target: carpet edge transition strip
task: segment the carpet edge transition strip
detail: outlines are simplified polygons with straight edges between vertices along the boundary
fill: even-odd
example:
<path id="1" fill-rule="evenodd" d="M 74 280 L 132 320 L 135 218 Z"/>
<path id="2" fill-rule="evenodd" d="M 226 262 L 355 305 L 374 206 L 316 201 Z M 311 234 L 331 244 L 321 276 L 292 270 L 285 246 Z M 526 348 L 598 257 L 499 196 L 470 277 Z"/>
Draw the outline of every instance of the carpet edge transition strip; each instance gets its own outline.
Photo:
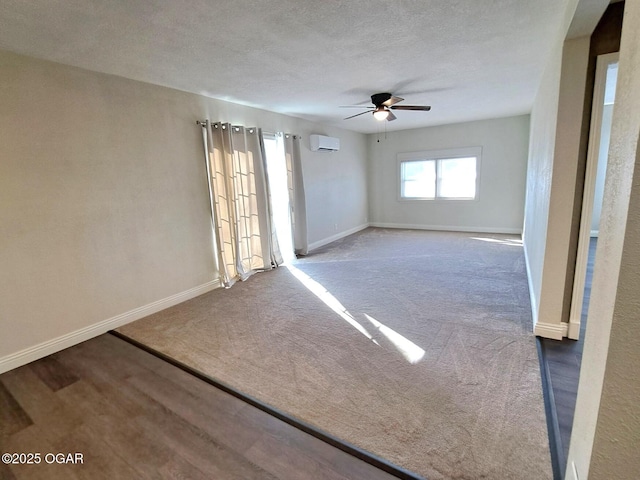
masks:
<path id="1" fill-rule="evenodd" d="M 420 476 L 356 446 L 311 425 L 236 389 L 183 363 L 116 330 L 109 330 L 108 333 L 170 364 L 201 380 L 290 425 L 344 452 L 402 480 L 428 480 Z"/>
<path id="2" fill-rule="evenodd" d="M 562 444 L 556 407 L 552 385 L 550 372 L 543 344 L 541 338 L 536 336 L 536 344 L 539 360 L 544 404 L 546 415 L 552 470 L 554 480 L 563 480 L 564 477 L 561 466 L 561 458 L 564 454 L 562 448 Z"/>

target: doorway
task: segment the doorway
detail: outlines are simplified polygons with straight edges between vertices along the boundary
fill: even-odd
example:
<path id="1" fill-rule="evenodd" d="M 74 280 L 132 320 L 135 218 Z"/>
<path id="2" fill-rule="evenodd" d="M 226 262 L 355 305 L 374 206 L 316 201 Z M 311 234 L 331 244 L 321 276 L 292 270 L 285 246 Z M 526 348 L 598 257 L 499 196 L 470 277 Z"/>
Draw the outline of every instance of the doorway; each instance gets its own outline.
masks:
<path id="1" fill-rule="evenodd" d="M 568 337 L 577 341 L 583 335 L 588 311 L 593 266 L 595 262 L 596 248 L 600 225 L 600 219 L 607 165 L 612 115 L 614 106 L 618 64 L 618 53 L 597 56 L 596 71 L 588 149 L 579 237 L 568 331 Z"/>
<path id="2" fill-rule="evenodd" d="M 284 144 L 282 134 L 263 133 L 263 138 L 265 150 L 270 197 L 270 203 L 275 232 L 284 264 L 288 263 L 295 258 L 291 222 L 291 209 L 289 197 L 288 178 Z"/>

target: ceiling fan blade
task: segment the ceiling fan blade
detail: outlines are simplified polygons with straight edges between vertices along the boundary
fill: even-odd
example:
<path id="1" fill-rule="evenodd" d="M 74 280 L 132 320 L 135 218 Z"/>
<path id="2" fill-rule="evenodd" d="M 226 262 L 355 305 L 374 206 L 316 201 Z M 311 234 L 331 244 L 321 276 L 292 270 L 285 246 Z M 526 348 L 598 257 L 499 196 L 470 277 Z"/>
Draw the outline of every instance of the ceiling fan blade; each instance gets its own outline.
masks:
<path id="1" fill-rule="evenodd" d="M 372 109 L 376 108 L 372 106 L 360 105 L 341 105 L 343 106 L 339 106 L 339 108 L 358 108 L 362 109 L 364 108 L 368 109 Z"/>
<path id="2" fill-rule="evenodd" d="M 423 111 L 427 111 L 431 110 L 431 106 L 423 106 L 407 105 L 404 105 L 400 106 L 394 106 L 388 107 L 395 110 L 406 110 Z"/>
<path id="3" fill-rule="evenodd" d="M 370 113 L 370 111 L 368 110 L 363 112 L 344 118 L 344 120 L 350 119 L 364 114 Z"/>
<path id="4" fill-rule="evenodd" d="M 404 100 L 404 99 L 399 97 L 393 96 L 392 95 L 389 99 L 383 102 L 382 101 L 382 105 L 387 106 L 391 106 Z"/>
<path id="5" fill-rule="evenodd" d="M 397 117 L 390 111 L 388 111 L 389 113 L 386 119 L 387 121 L 391 121 L 396 120 Z"/>

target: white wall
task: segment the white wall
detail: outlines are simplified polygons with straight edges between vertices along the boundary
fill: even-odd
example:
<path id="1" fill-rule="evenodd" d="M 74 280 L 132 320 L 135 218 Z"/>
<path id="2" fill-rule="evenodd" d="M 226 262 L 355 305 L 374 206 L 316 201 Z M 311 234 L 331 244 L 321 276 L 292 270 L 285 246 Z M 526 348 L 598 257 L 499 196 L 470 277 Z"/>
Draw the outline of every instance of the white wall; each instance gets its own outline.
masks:
<path id="1" fill-rule="evenodd" d="M 311 132 L 340 138 L 340 152 L 313 152 L 309 150 L 309 134 L 303 137 L 303 164 L 305 179 L 305 194 L 307 199 L 308 235 L 310 250 L 367 226 L 367 168 L 365 135 L 342 131 L 334 128 L 316 126 Z"/>
<path id="2" fill-rule="evenodd" d="M 100 74 L 0 51 L 0 330 L 0 371 L 22 364 L 213 287 L 215 276 L 211 242 L 210 219 L 201 131 L 194 121 L 203 118 L 261 127 L 266 131 L 285 131 L 303 135 L 302 158 L 307 195 L 309 242 L 321 242 L 327 237 L 360 228 L 366 219 L 366 138 L 362 134 L 326 127 L 302 120 L 104 74 Z M 342 151 L 329 155 L 308 150 L 308 134 L 323 133 L 341 138 Z"/>
<path id="3" fill-rule="evenodd" d="M 575 414 L 570 446 L 566 478 L 571 480 L 604 479 L 634 480 L 640 478 L 640 352 L 639 344 L 640 288 L 640 90 L 640 58 L 637 47 L 640 43 L 640 2 L 626 1 L 623 25 L 617 88 L 600 229 Z"/>
<path id="4" fill-rule="evenodd" d="M 532 109 L 530 125 L 530 136 L 523 233 L 524 248 L 529 278 L 529 286 L 532 299 L 532 311 L 535 324 L 537 317 L 542 280 L 542 268 L 544 260 L 550 199 L 551 178 L 559 96 L 559 89 L 562 52 L 562 43 L 558 43 L 551 55 L 544 72 Z"/>
<path id="5" fill-rule="evenodd" d="M 391 132 L 377 143 L 378 135 L 368 135 L 369 157 L 369 203 L 370 221 L 373 225 L 399 227 L 489 232 L 520 232 L 522 228 L 529 127 L 529 115 Z M 478 199 L 474 201 L 410 201 L 398 199 L 398 174 L 397 153 L 456 148 L 482 146 L 482 153 Z"/>

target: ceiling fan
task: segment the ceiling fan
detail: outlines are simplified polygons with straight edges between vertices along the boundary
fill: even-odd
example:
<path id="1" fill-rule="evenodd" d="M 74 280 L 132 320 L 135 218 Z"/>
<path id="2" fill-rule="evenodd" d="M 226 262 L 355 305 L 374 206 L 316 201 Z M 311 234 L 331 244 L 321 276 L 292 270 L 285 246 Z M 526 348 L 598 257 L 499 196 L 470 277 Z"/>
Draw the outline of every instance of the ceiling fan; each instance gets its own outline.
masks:
<path id="1" fill-rule="evenodd" d="M 432 108 L 429 106 L 403 105 L 395 105 L 398 103 L 403 101 L 405 99 L 391 95 L 390 93 L 376 93 L 371 96 L 371 101 L 374 106 L 364 107 L 357 105 L 344 106 L 343 108 L 365 108 L 368 110 L 345 118 L 345 120 L 353 118 L 371 112 L 376 119 L 380 121 L 386 120 L 391 122 L 397 118 L 391 110 L 403 110 L 424 111 L 428 111 Z"/>

